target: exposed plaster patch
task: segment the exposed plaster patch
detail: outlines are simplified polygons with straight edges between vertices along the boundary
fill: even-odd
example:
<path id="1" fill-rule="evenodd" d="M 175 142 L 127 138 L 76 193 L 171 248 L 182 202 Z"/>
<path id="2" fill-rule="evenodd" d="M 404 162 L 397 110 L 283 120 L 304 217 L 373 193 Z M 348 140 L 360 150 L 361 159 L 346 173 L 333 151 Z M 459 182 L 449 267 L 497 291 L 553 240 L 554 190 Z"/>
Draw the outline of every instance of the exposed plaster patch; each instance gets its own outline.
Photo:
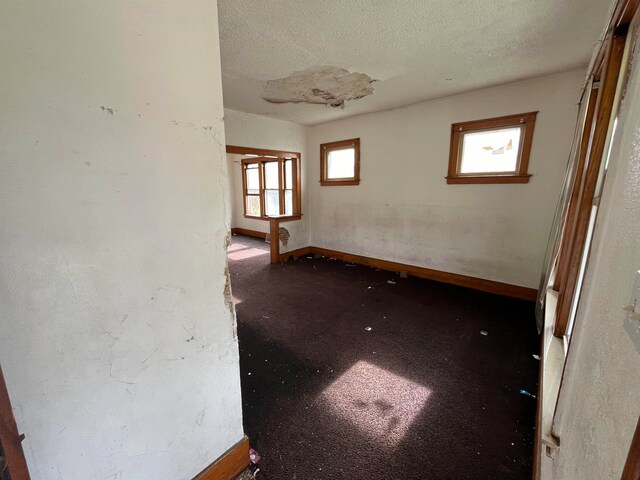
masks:
<path id="1" fill-rule="evenodd" d="M 268 81 L 264 89 L 263 99 L 273 103 L 300 103 L 321 104 L 343 108 L 346 100 L 356 100 L 372 94 L 374 90 L 372 86 L 373 80 L 366 74 L 351 72 L 341 68 L 328 66 L 319 66 L 296 72 L 286 77 Z"/>
<path id="2" fill-rule="evenodd" d="M 281 243 L 285 246 L 286 246 L 290 237 L 290 233 L 289 232 L 286 228 L 280 226 L 279 231 L 279 236 Z"/>
<path id="3" fill-rule="evenodd" d="M 224 289 L 224 301 L 227 308 L 230 312 L 234 312 L 233 297 L 231 291 L 230 276 L 228 268 L 229 267 L 225 267 L 225 271 L 224 273 L 226 279 Z"/>

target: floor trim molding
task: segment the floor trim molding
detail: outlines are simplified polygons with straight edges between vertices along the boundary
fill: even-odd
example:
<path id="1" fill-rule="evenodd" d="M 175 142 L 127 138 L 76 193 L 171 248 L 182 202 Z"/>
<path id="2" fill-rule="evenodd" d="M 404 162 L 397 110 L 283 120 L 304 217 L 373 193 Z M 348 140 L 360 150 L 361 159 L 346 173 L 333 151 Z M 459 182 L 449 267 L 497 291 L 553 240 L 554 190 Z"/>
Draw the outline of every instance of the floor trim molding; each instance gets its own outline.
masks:
<path id="1" fill-rule="evenodd" d="M 496 294 L 529 301 L 535 301 L 537 297 L 537 290 L 531 288 L 463 275 L 395 262 L 311 246 L 280 254 L 280 261 L 285 261 L 291 257 L 296 257 L 308 254 L 318 254 L 349 262 L 395 272 L 404 271 L 413 276 Z"/>
<path id="2" fill-rule="evenodd" d="M 243 235 L 257 238 L 264 239 L 266 238 L 266 234 L 267 233 L 248 229 L 233 227 L 235 228 L 231 228 L 231 233 L 234 234 L 239 235 Z"/>
<path id="3" fill-rule="evenodd" d="M 298 249 L 287 252 L 281 253 L 279 257 L 280 262 L 284 262 L 293 257 L 294 258 L 310 254 L 312 253 L 312 247 L 304 247 Z"/>
<path id="4" fill-rule="evenodd" d="M 196 476 L 193 480 L 232 480 L 249 466 L 249 438 L 245 436 L 237 443 L 228 450 L 220 457 Z"/>

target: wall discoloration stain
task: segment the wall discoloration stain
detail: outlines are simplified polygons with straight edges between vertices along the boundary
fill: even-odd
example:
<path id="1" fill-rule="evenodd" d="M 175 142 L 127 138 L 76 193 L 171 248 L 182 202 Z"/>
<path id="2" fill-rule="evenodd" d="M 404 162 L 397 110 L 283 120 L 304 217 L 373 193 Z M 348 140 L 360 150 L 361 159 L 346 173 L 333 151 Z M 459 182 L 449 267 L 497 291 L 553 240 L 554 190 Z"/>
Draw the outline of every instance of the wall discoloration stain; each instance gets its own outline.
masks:
<path id="1" fill-rule="evenodd" d="M 319 66 L 296 72 L 284 78 L 268 81 L 264 89 L 263 99 L 273 103 L 300 103 L 321 104 L 336 107 L 344 108 L 346 101 L 359 99 L 374 93 L 372 85 L 374 81 L 368 75 L 349 71 L 341 68 L 328 66 Z"/>

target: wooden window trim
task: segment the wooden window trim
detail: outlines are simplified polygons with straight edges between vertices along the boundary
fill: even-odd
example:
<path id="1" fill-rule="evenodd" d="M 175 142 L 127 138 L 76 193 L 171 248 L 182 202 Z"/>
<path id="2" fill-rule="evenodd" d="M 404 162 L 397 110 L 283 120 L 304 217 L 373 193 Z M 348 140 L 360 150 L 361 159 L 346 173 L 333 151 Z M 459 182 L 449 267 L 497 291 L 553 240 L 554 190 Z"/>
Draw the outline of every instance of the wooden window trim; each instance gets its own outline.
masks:
<path id="1" fill-rule="evenodd" d="M 233 154 L 247 155 L 264 156 L 270 157 L 270 156 L 286 158 L 294 158 L 301 159 L 301 154 L 298 152 L 289 151 L 273 150 L 257 148 L 239 146 L 233 145 L 226 145 L 226 153 Z"/>
<path id="2" fill-rule="evenodd" d="M 243 202 L 243 210 L 245 218 L 257 220 L 269 220 L 272 216 L 265 215 L 265 193 L 264 164 L 273 162 L 278 164 L 280 213 L 276 216 L 299 217 L 302 215 L 300 211 L 301 201 L 300 184 L 301 186 L 300 163 L 300 158 L 291 156 L 283 157 L 263 156 L 261 157 L 252 157 L 241 160 L 242 170 Z M 262 215 L 258 216 L 251 215 L 247 213 L 247 205 L 246 198 L 248 195 L 247 190 L 245 169 L 247 164 L 258 164 L 260 208 Z M 291 215 L 285 215 L 285 209 L 284 200 L 285 194 L 284 175 L 285 161 L 292 160 L 292 170 L 293 184 L 291 189 L 293 193 L 292 197 L 292 211 Z"/>
<path id="3" fill-rule="evenodd" d="M 355 138 L 353 139 L 343 140 L 334 142 L 326 143 L 320 145 L 320 182 L 321 186 L 350 186 L 359 185 L 360 181 L 360 138 Z M 342 179 L 327 179 L 327 163 L 328 153 L 333 150 L 336 150 L 353 146 L 355 151 L 354 166 L 354 177 Z"/>
<path id="4" fill-rule="evenodd" d="M 448 184 L 495 184 L 518 183 L 528 183 L 531 176 L 528 172 L 528 168 L 537 112 L 538 111 L 457 123 L 452 124 L 451 129 L 450 154 L 448 168 L 448 174 L 446 178 Z M 520 149 L 517 169 L 513 172 L 494 172 L 466 174 L 460 173 L 460 162 L 462 151 L 461 146 L 463 133 L 524 125 L 523 136 L 520 143 Z"/>
<path id="5" fill-rule="evenodd" d="M 278 191 L 280 210 L 280 214 L 285 214 L 285 194 L 286 186 L 284 180 L 285 180 L 284 169 L 284 161 L 282 158 L 278 158 L 278 169 L 279 187 Z"/>
<path id="6" fill-rule="evenodd" d="M 253 163 L 259 163 L 257 162 L 252 162 L 251 159 L 245 159 L 241 161 L 242 174 L 241 172 L 242 179 L 243 195 L 243 212 L 245 218 L 254 218 L 259 219 L 262 217 L 250 215 L 247 212 L 247 198 L 249 195 L 247 192 L 246 169 L 246 165 Z M 258 167 L 259 181 L 258 195 L 252 194 L 252 196 L 258 196 L 260 204 L 260 212 L 264 211 L 263 204 L 263 198 L 261 193 L 262 179 L 261 177 L 262 175 L 260 166 Z"/>
<path id="7" fill-rule="evenodd" d="M 561 276 L 555 322 L 553 330 L 553 334 L 558 337 L 563 337 L 566 333 L 570 318 L 575 295 L 580 293 L 576 291 L 579 278 L 580 268 L 588 234 L 588 230 L 593 202 L 607 138 L 609 124 L 614 107 L 614 102 L 626 40 L 626 33 L 624 30 L 621 34 L 609 36 L 605 42 L 604 63 L 601 68 L 602 76 L 595 106 L 594 117 L 595 121 L 591 129 L 587 163 L 578 200 L 576 204 L 576 212 L 572 227 L 570 243 L 562 255 L 567 255 L 567 259 L 558 272 Z"/>
<path id="8" fill-rule="evenodd" d="M 293 198 L 293 214 L 287 217 L 291 219 L 298 219 L 302 217 L 301 186 L 301 152 L 268 149 L 249 147 L 234 145 L 226 145 L 226 153 L 230 154 L 251 155 L 266 157 L 277 157 L 289 159 L 294 159 L 293 166 L 294 191 Z M 246 216 L 246 209 L 245 195 L 246 189 L 244 171 L 242 171 L 243 183 L 243 210 L 245 218 L 260 220 L 269 220 L 269 217 L 264 217 Z M 265 211 L 261 204 L 261 212 Z"/>
<path id="9" fill-rule="evenodd" d="M 569 250 L 574 238 L 577 208 L 583 184 L 588 147 L 591 136 L 598 90 L 599 87 L 593 86 L 587 99 L 587 110 L 582 131 L 582 137 L 576 165 L 575 175 L 571 189 L 571 194 L 565 219 L 565 223 L 557 255 L 556 272 L 554 280 L 553 289 L 558 292 L 563 283 L 569 260 Z"/>

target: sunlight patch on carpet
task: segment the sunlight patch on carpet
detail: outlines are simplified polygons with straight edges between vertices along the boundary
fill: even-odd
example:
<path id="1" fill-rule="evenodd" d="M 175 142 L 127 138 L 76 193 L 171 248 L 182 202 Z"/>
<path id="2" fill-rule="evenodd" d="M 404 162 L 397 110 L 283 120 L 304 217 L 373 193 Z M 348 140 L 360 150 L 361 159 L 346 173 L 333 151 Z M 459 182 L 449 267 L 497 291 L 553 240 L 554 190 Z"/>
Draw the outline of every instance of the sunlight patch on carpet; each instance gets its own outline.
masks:
<path id="1" fill-rule="evenodd" d="M 258 248 L 248 247 L 243 245 L 239 243 L 234 243 L 227 248 L 228 256 L 229 260 L 242 260 L 259 256 L 269 254 L 269 250 L 263 250 Z"/>
<path id="2" fill-rule="evenodd" d="M 335 413 L 351 423 L 364 433 L 383 444 L 394 446 L 400 442 L 426 403 L 431 391 L 427 388 L 367 362 L 359 361 L 348 370 L 322 392 L 321 397 Z"/>

